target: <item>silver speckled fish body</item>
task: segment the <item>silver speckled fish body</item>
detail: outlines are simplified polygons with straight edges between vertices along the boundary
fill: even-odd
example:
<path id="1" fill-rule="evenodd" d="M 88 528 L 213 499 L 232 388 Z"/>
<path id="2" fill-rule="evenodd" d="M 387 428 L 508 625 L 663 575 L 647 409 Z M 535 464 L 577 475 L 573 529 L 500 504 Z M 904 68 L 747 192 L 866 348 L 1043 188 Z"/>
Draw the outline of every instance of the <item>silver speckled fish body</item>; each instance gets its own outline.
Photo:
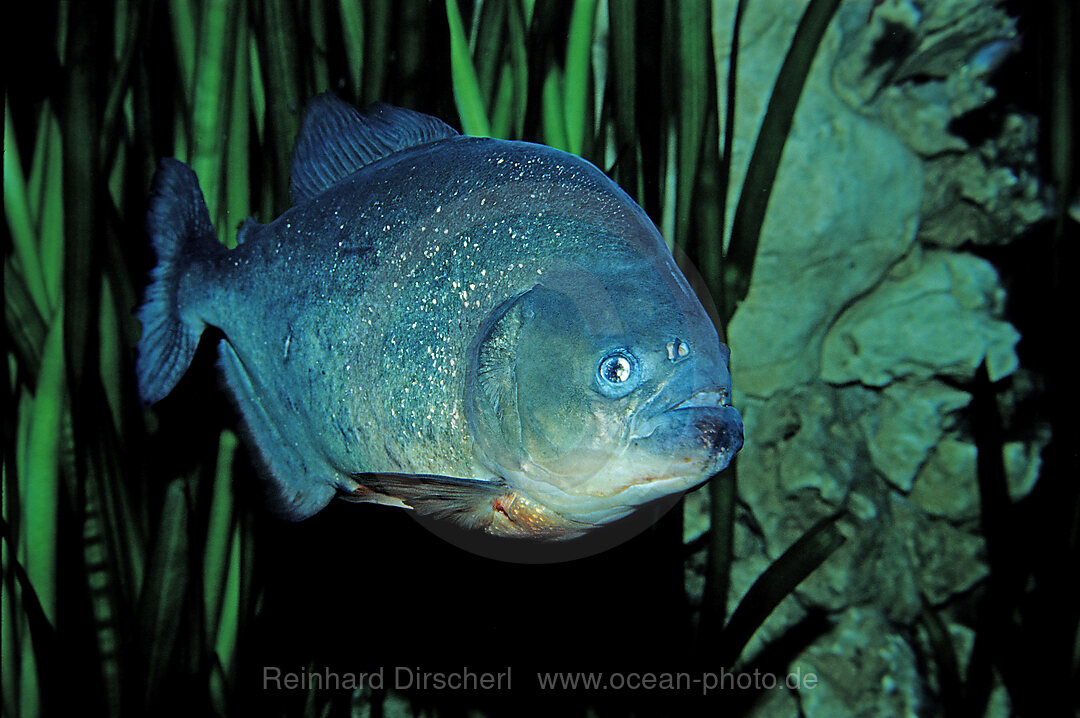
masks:
<path id="1" fill-rule="evenodd" d="M 267 226 L 249 221 L 231 252 L 215 241 L 193 173 L 177 160 L 164 161 L 156 181 L 149 225 L 160 259 L 140 317 L 144 325 L 138 364 L 141 393 L 148 403 L 165 396 L 183 373 L 206 324 L 222 329 L 221 361 L 225 377 L 275 486 L 279 512 L 293 518 L 306 518 L 336 496 L 403 506 L 496 534 L 561 538 L 622 518 L 644 503 L 693 487 L 727 465 L 742 443 L 741 419 L 729 404 L 728 352 L 648 217 L 625 193 L 588 162 L 549 147 L 459 135 L 433 118 L 381 105 L 364 114 L 327 95 L 309 108 L 293 162 L 295 206 Z"/>

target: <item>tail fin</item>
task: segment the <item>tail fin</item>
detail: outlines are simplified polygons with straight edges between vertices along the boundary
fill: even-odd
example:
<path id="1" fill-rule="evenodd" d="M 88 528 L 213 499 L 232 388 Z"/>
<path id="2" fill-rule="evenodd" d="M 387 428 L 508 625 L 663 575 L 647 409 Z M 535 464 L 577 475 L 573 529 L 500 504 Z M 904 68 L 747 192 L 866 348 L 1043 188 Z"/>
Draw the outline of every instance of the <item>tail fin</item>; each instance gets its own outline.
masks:
<path id="1" fill-rule="evenodd" d="M 206 204 L 194 171 L 178 160 L 166 158 L 161 160 L 154 178 L 147 220 L 147 230 L 157 255 L 157 265 L 153 270 L 143 303 L 136 313 L 144 329 L 137 346 L 136 370 L 139 393 L 145 405 L 153 404 L 168 394 L 187 370 L 206 324 L 187 302 L 182 308 L 178 298 L 181 278 L 194 259 L 213 250 L 224 251 L 215 236 Z"/>

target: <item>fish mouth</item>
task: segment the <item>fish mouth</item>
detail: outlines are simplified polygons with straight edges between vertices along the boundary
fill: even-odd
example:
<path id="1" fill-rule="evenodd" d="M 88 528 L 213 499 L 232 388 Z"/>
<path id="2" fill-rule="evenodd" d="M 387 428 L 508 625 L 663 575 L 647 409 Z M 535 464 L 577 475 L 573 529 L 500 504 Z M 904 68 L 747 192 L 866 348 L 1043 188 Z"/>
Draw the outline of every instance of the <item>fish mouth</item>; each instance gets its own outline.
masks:
<path id="1" fill-rule="evenodd" d="M 740 413 L 730 405 L 730 392 L 723 386 L 713 386 L 698 391 L 654 414 L 642 423 L 630 440 L 631 450 L 666 456 L 676 464 L 692 464 L 695 471 L 711 474 L 724 470 L 743 445 L 743 426 Z"/>
<path id="2" fill-rule="evenodd" d="M 672 417 L 672 412 L 676 412 L 694 409 L 707 409 L 730 408 L 730 391 L 724 386 L 711 386 L 699 390 L 682 399 L 674 398 L 659 401 L 655 400 L 651 403 L 660 403 L 663 408 L 657 411 L 649 413 L 631 435 L 631 441 L 647 439 L 657 430 L 669 422 Z"/>
<path id="3" fill-rule="evenodd" d="M 726 468 L 743 444 L 743 424 L 739 412 L 728 404 L 729 392 L 721 385 L 711 385 L 690 394 L 671 392 L 653 403 L 667 408 L 640 419 L 621 449 L 612 453 L 607 463 L 586 481 L 566 482 L 563 475 L 553 473 L 530 460 L 527 467 L 499 467 L 500 474 L 512 488 L 549 511 L 575 523 L 597 526 L 614 522 L 630 515 L 643 506 L 691 489 Z"/>
<path id="4" fill-rule="evenodd" d="M 660 413 L 687 408 L 706 407 L 711 407 L 720 406 L 725 407 L 730 405 L 730 393 L 726 388 L 720 387 L 714 387 L 701 390 L 693 394 L 684 400 Z"/>

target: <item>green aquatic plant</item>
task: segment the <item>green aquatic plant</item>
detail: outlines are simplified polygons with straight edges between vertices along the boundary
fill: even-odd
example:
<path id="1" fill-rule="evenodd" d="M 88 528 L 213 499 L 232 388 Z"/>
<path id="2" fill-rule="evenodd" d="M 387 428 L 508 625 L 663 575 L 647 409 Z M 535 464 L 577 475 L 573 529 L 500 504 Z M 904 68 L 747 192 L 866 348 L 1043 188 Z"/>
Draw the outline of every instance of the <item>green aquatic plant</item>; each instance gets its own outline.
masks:
<path id="1" fill-rule="evenodd" d="M 75 3 L 46 8 L 34 39 L 42 47 L 56 47 L 61 80 L 32 104 L 24 86 L 7 97 L 5 120 L 5 207 L 11 251 L 5 257 L 5 319 L 9 338 L 4 488 L 4 713 L 29 715 L 58 708 L 63 695 L 57 666 L 79 667 L 91 711 L 118 716 L 162 709 L 194 675 L 203 678 L 184 704 L 226 712 L 234 694 L 242 627 L 255 610 L 250 521 L 234 490 L 236 437 L 225 423 L 185 437 L 189 461 L 164 460 L 146 448 L 164 445 L 162 417 L 139 408 L 131 379 L 131 350 L 140 330 L 131 317 L 147 266 L 140 222 L 152 166 L 159 155 L 181 156 L 198 171 L 214 223 L 226 239 L 254 206 L 269 217 L 287 206 L 288 157 L 303 100 L 328 86 L 360 99 L 408 102 L 399 88 L 423 61 L 423 45 L 405 19 L 424 15 L 421 3 L 313 3 L 116 4 L 93 10 Z M 675 218 L 675 242 L 691 246 L 693 198 L 715 111 L 705 4 L 665 3 L 659 12 L 670 27 L 663 40 L 682 76 L 680 115 L 652 128 L 659 133 L 643 140 L 635 129 L 643 92 L 633 58 L 640 24 L 632 4 L 577 0 L 565 22 L 553 4 L 479 2 L 467 9 L 447 0 L 445 26 L 435 20 L 424 35 L 445 34 L 451 64 L 440 108 L 452 98 L 465 132 L 535 139 L 590 156 L 632 188 L 652 187 L 654 214 Z M 416 53 L 389 62 L 391 46 Z M 596 49 L 610 37 L 613 49 Z"/>
<path id="2" fill-rule="evenodd" d="M 4 654 L 13 658 L 4 674 L 5 713 L 32 715 L 60 700 L 55 663 L 97 667 L 83 673 L 93 711 L 116 715 L 161 709 L 192 676 L 202 676 L 200 689 L 184 701 L 226 712 L 235 691 L 239 645 L 258 600 L 252 569 L 251 523 L 233 485 L 237 439 L 225 423 L 187 437 L 190 461 L 171 463 L 137 448 L 164 443 L 159 415 L 138 408 L 131 379 L 131 349 L 140 331 L 131 316 L 146 265 L 139 218 L 155 157 L 172 154 L 188 161 L 200 176 L 213 221 L 225 239 L 254 206 L 269 217 L 287 206 L 288 157 L 303 100 L 328 86 L 363 100 L 409 101 L 399 89 L 423 63 L 423 44 L 406 20 L 424 15 L 420 4 L 317 2 L 115 4 L 103 12 L 64 3 L 45 11 L 56 36 L 35 38 L 59 49 L 56 61 L 64 79 L 42 101 L 24 105 L 26 94 L 9 97 L 5 121 L 5 206 L 11 249 L 5 260 L 6 323 L 9 337 L 8 431 L 4 470 Z M 443 34 L 450 61 L 440 108 L 452 101 L 466 133 L 534 139 L 584 155 L 607 167 L 667 224 L 669 237 L 701 261 L 709 290 L 724 301 L 725 321 L 737 301 L 719 275 L 722 207 L 696 197 L 726 196 L 726 165 L 717 154 L 719 127 L 707 3 L 660 3 L 643 19 L 634 4 L 577 0 L 566 18 L 552 2 L 478 2 L 469 8 L 447 0 L 445 22 L 431 21 L 423 36 Z M 677 75 L 677 90 L 665 89 L 658 75 L 643 77 L 636 58 L 643 22 L 662 21 L 663 71 Z M 755 216 L 732 244 L 742 250 L 741 278 L 748 278 L 761 216 Z M 678 110 L 649 123 L 639 117 L 651 91 L 675 99 Z M 766 128 L 760 141 L 776 148 L 773 171 L 784 131 Z M 69 628 L 81 610 L 93 616 L 90 635 Z M 816 40 L 806 40 L 790 66 L 809 63 Z M 828 553 L 820 550 L 801 560 L 804 574 Z M 734 629 L 745 633 L 755 628 L 737 612 Z M 720 510 L 713 525 L 731 527 L 732 514 Z M 730 570 L 729 557 L 713 561 L 717 573 Z M 792 112 L 798 91 L 774 117 Z M 734 481 L 714 481 L 733 497 Z M 794 587 L 786 584 L 770 598 L 777 601 Z"/>

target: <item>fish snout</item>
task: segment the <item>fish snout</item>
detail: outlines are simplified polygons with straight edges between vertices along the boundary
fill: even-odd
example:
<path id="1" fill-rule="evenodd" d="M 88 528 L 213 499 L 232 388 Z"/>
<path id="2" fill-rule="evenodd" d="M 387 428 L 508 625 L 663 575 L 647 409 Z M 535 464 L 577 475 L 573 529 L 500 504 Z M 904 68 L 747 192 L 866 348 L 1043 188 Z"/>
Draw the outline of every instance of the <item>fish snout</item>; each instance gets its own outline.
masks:
<path id="1" fill-rule="evenodd" d="M 663 456 L 674 465 L 694 464 L 705 475 L 716 473 L 724 469 L 743 445 L 743 425 L 740 413 L 728 404 L 729 391 L 722 387 L 712 387 L 694 394 L 644 423 L 638 436 L 631 441 L 632 448 L 657 456 Z"/>
<path id="2" fill-rule="evenodd" d="M 695 427 L 699 431 L 703 442 L 715 456 L 722 461 L 722 466 L 718 466 L 715 470 L 719 471 L 726 467 L 734 456 L 742 447 L 744 442 L 743 427 L 741 416 L 733 407 L 723 407 L 723 413 L 719 416 L 703 417 L 695 422 Z"/>

